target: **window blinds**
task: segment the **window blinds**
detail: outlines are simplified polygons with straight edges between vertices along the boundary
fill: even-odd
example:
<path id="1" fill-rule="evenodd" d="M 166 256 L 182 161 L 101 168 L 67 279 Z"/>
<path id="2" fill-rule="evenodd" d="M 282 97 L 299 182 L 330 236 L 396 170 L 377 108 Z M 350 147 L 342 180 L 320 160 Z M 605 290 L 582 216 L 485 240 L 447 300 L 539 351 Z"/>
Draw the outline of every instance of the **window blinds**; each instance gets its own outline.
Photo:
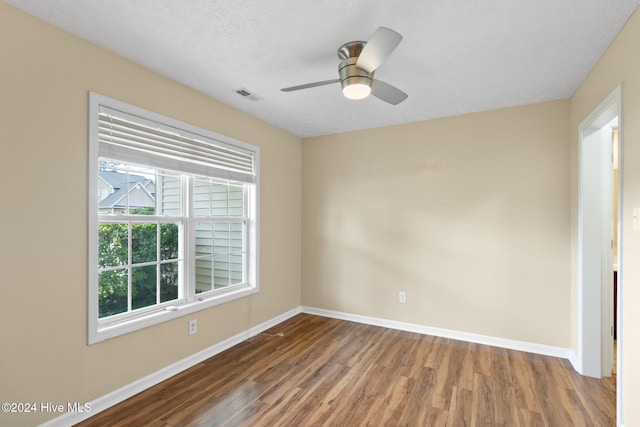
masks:
<path id="1" fill-rule="evenodd" d="M 228 143 L 123 112 L 101 105 L 98 112 L 98 134 L 99 156 L 111 159 L 135 163 L 165 169 L 249 183 L 255 183 L 255 152 Z"/>

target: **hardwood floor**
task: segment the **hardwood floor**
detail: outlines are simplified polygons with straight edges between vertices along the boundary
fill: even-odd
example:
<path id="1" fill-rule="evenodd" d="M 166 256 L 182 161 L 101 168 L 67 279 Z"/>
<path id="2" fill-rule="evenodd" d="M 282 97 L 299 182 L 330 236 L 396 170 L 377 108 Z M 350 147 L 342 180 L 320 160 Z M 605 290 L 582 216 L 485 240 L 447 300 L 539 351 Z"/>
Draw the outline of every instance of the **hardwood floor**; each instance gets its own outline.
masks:
<path id="1" fill-rule="evenodd" d="M 300 314 L 267 332 L 271 334 L 282 332 L 283 337 L 262 335 L 238 345 L 83 422 L 79 426 L 386 426 L 615 426 L 616 394 L 615 377 L 601 380 L 579 376 L 566 360 L 304 314 Z"/>

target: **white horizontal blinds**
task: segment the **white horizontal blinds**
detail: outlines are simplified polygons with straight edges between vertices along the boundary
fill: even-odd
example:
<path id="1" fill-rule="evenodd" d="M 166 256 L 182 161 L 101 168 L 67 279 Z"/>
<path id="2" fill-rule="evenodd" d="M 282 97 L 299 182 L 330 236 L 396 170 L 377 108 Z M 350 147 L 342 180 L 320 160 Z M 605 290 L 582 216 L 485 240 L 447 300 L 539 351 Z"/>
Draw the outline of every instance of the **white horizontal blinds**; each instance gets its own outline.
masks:
<path id="1" fill-rule="evenodd" d="M 162 124 L 100 105 L 98 117 L 99 156 L 129 162 L 184 172 L 248 183 L 255 183 L 255 165 L 253 152 L 227 143 Z"/>

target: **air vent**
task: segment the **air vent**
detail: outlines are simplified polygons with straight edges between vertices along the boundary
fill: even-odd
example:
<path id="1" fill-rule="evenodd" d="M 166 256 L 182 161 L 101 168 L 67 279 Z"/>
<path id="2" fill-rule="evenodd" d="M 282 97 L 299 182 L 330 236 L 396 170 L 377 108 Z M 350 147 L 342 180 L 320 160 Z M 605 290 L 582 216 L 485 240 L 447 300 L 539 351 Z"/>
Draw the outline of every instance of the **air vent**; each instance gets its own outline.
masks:
<path id="1" fill-rule="evenodd" d="M 234 92 L 247 99 L 253 101 L 257 101 L 262 100 L 262 99 L 245 88 L 239 88 L 234 91 Z"/>

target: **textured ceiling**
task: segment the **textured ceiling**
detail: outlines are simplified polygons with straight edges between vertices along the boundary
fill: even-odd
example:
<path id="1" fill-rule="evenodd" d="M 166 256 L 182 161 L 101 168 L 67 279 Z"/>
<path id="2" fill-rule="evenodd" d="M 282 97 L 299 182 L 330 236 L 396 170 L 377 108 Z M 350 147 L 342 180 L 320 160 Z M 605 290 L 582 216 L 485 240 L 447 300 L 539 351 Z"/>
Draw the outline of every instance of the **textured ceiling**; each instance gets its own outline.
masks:
<path id="1" fill-rule="evenodd" d="M 131 60 L 300 137 L 314 136 L 416 121 L 570 97 L 581 83 L 639 4 L 640 0 L 335 0 L 312 1 L 292 0 L 4 0 L 14 6 Z M 337 78 L 337 47 L 348 41 L 367 40 L 380 25 L 392 28 L 405 36 L 398 48 L 376 72 L 375 76 L 407 92 L 410 98 L 395 107 L 372 97 L 357 102 L 344 99 L 339 83 L 286 94 L 280 88 L 311 82 Z M 237 88 L 245 88 L 262 99 L 254 102 L 235 93 Z"/>

